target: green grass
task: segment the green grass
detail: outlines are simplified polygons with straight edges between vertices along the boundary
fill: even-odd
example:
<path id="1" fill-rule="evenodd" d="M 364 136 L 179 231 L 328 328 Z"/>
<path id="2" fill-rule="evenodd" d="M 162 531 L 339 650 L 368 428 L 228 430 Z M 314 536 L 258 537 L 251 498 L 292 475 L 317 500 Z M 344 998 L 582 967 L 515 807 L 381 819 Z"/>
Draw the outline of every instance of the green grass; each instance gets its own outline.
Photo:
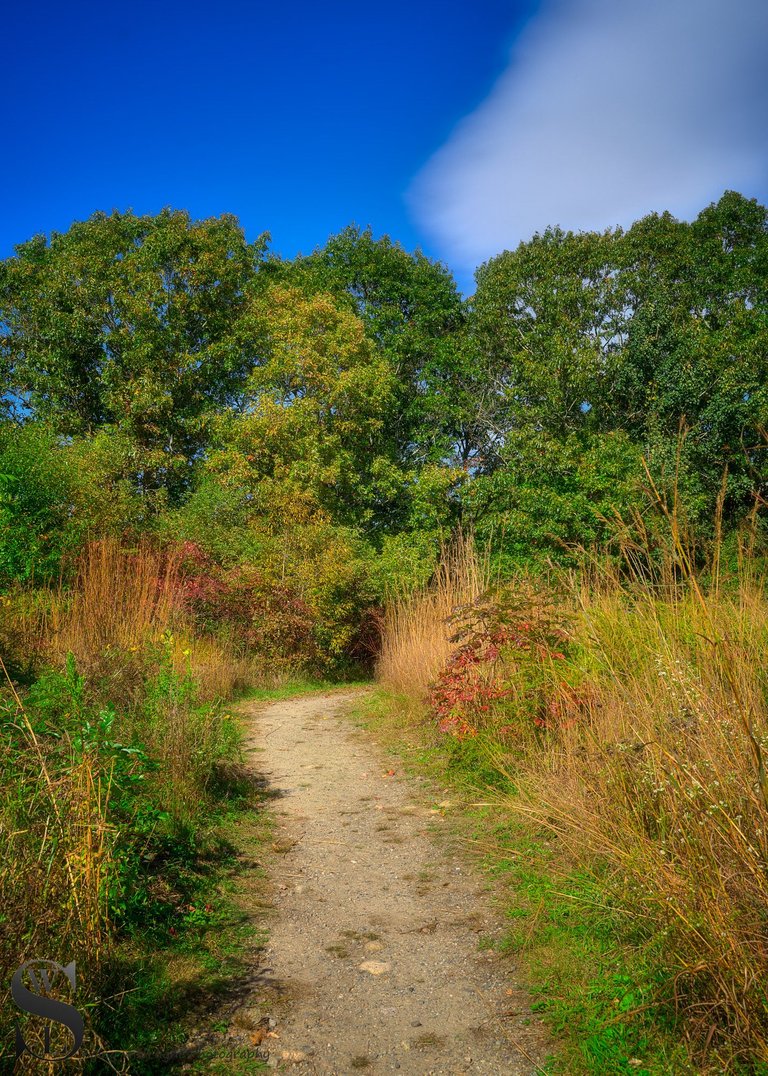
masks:
<path id="1" fill-rule="evenodd" d="M 179 1071 L 182 1063 L 194 1065 L 190 1071 L 245 1073 L 263 1071 L 265 1066 L 248 1046 L 226 1040 L 229 1012 L 236 1006 L 252 971 L 257 952 L 267 939 L 267 918 L 256 916 L 248 904 L 247 882 L 264 878 L 264 869 L 255 864 L 272 831 L 272 820 L 263 803 L 245 799 L 220 815 L 199 860 L 187 864 L 183 905 L 177 909 L 171 934 L 168 924 L 150 923 L 132 945 L 129 941 L 117 950 L 114 972 L 117 981 L 134 985 L 121 1004 L 110 1012 L 103 1002 L 96 1021 L 108 1025 L 109 1037 L 114 1049 L 125 1050 L 130 1060 L 130 1071 L 138 1076 Z M 174 1060 L 175 1051 L 184 1050 L 192 1033 L 204 1040 L 198 1054 L 183 1062 Z M 152 949 L 152 958 L 141 955 Z"/>
<path id="2" fill-rule="evenodd" d="M 642 1076 L 690 1076 L 701 1071 L 692 1061 L 680 1038 L 669 997 L 654 968 L 653 944 L 607 900 L 599 878 L 573 872 L 553 836 L 511 816 L 501 797 L 515 795 L 511 782 L 497 773 L 478 739 L 461 741 L 437 733 L 431 724 L 406 715 L 398 700 L 379 687 L 357 703 L 351 716 L 397 757 L 406 772 L 440 786 L 432 800 L 449 790 L 453 806 L 446 818 L 473 853 L 502 899 L 509 926 L 496 946 L 502 954 L 515 957 L 525 971 L 533 1011 L 544 1019 L 555 1037 L 556 1051 L 545 1067 L 546 1073 L 574 1076 L 608 1076 L 633 1073 Z"/>
<path id="3" fill-rule="evenodd" d="M 552 1073 L 639 1073 L 649 1076 L 698 1072 L 679 1041 L 672 1007 L 658 1004 L 662 985 L 655 973 L 652 949 L 608 900 L 598 878 L 568 870 L 560 860 L 560 849 L 547 835 L 534 833 L 524 824 L 494 820 L 491 809 L 482 814 L 474 811 L 472 820 L 478 839 L 491 837 L 497 848 L 484 856 L 484 867 L 503 887 L 509 925 L 499 945 L 500 952 L 521 958 L 526 968 L 534 1011 L 542 1015 L 560 1041 L 559 1057 L 549 1065 Z"/>
<path id="4" fill-rule="evenodd" d="M 249 689 L 241 697 L 242 701 L 254 701 L 275 702 L 303 696 L 370 686 L 370 682 L 364 681 L 354 681 L 344 682 L 296 677 L 274 687 Z"/>
<path id="5" fill-rule="evenodd" d="M 195 1073 L 206 1073 L 215 1076 L 228 1076 L 232 1074 L 239 1076 L 250 1076 L 250 1074 L 271 1071 L 267 1063 L 254 1057 L 247 1047 L 231 1047 L 226 1047 L 205 1049 L 187 1071 Z"/>

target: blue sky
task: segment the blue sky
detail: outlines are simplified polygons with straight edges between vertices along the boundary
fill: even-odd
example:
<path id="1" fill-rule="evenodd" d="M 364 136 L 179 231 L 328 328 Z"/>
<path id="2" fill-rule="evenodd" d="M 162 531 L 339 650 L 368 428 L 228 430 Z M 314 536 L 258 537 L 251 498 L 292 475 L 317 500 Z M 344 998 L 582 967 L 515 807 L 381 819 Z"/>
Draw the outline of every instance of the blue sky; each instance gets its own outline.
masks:
<path id="1" fill-rule="evenodd" d="M 411 213 L 404 196 L 415 174 L 449 136 L 457 120 L 481 104 L 507 63 L 509 47 L 532 10 L 532 3 L 391 0 L 387 3 L 237 2 L 72 3 L 16 4 L 5 7 L 2 92 L 5 103 L 4 162 L 0 174 L 0 257 L 34 233 L 61 230 L 98 209 L 129 208 L 144 214 L 172 204 L 200 217 L 233 212 L 251 237 L 270 230 L 274 248 L 287 255 L 311 249 L 353 220 L 438 255 L 438 248 Z"/>
<path id="2" fill-rule="evenodd" d="M 505 69 L 484 101 L 458 124 L 409 189 L 409 202 L 416 218 L 451 265 L 473 266 L 551 224 L 574 230 L 626 226 L 650 212 L 668 210 L 681 219 L 690 219 L 729 188 L 768 202 L 768 2 L 761 0 L 545 0 L 515 38 Z"/>
<path id="3" fill-rule="evenodd" d="M 768 195 L 768 4 L 763 0 L 485 0 L 397 0 L 376 4 L 344 2 L 151 2 L 103 4 L 8 4 L 3 21 L 4 160 L 0 174 L 0 257 L 35 233 L 62 230 L 100 208 L 155 212 L 166 205 L 188 209 L 196 218 L 234 212 L 251 238 L 270 230 L 274 249 L 288 256 L 312 249 L 352 220 L 447 261 L 467 291 L 475 265 L 552 223 L 572 228 L 606 228 L 666 208 L 687 219 L 729 187 L 765 200 Z"/>

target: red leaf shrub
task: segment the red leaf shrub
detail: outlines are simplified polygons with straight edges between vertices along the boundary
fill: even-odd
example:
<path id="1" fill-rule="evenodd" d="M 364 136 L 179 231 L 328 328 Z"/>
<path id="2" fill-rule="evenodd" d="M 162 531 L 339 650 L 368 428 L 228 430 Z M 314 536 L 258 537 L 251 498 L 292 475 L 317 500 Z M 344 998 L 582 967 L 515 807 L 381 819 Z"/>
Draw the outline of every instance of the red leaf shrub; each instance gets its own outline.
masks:
<path id="1" fill-rule="evenodd" d="M 529 666 L 563 660 L 568 635 L 563 622 L 540 595 L 503 589 L 494 593 L 486 593 L 471 603 L 455 610 L 449 621 L 458 628 L 450 640 L 457 645 L 444 668 L 430 689 L 429 706 L 440 730 L 460 738 L 476 735 L 480 727 L 487 723 L 496 703 L 516 693 L 512 684 L 513 678 L 519 679 L 523 664 Z M 529 707 L 533 722 L 540 728 L 548 727 L 538 704 Z M 515 728 L 507 723 L 496 731 L 507 735 Z M 552 710 L 550 721 L 560 714 Z"/>
<path id="2" fill-rule="evenodd" d="M 223 568 L 193 542 L 186 542 L 182 548 L 180 599 L 184 608 L 201 632 L 212 632 L 225 630 L 231 640 L 247 651 L 254 651 L 270 658 L 291 659 L 305 663 L 316 657 L 313 633 L 315 617 L 311 609 L 290 586 L 269 581 L 257 568 L 246 565 Z"/>

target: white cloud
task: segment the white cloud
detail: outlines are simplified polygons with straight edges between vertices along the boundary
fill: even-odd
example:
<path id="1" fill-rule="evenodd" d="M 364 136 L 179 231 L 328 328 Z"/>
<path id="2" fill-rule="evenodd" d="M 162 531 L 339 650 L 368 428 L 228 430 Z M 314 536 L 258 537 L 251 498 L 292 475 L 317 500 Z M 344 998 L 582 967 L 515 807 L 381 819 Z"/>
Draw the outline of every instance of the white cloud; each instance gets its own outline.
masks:
<path id="1" fill-rule="evenodd" d="M 687 220 L 728 188 L 758 197 L 768 192 L 768 0 L 544 0 L 542 9 L 515 44 L 508 67 L 485 102 L 457 128 L 416 179 L 408 196 L 414 214 L 454 264 L 467 269 L 553 223 L 572 229 L 597 229 L 628 224 L 649 212 L 667 209 Z"/>

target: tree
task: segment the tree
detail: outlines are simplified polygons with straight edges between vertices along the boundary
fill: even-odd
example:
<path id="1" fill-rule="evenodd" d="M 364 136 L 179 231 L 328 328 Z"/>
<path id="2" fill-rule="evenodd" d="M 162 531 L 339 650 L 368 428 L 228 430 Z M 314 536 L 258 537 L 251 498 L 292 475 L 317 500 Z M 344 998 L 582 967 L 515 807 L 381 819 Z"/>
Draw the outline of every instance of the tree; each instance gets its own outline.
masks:
<path id="1" fill-rule="evenodd" d="M 616 300 L 615 233 L 568 233 L 552 228 L 489 261 L 478 270 L 471 324 L 482 368 L 493 386 L 495 401 L 493 422 L 501 439 L 512 430 L 528 429 L 560 436 L 599 425 L 609 393 L 615 358 L 622 344 L 621 321 Z"/>
<path id="2" fill-rule="evenodd" d="M 33 425 L 23 427 L 4 421 L 0 426 L 0 583 L 6 584 L 14 580 L 48 582 L 59 574 L 63 555 L 76 547 L 84 531 L 84 520 L 75 510 L 77 498 L 77 475 L 49 432 Z"/>
<path id="3" fill-rule="evenodd" d="M 390 366 L 367 340 L 362 323 L 352 312 L 340 308 L 330 295 L 308 295 L 278 284 L 253 301 L 240 329 L 248 339 L 259 339 L 262 361 L 253 367 L 245 385 L 241 409 L 224 413 L 218 424 L 218 445 L 207 466 L 246 491 L 277 521 L 284 512 L 307 514 L 325 513 L 338 522 L 372 525 L 395 503 L 405 475 L 388 452 L 387 424 L 394 408 L 395 386 Z"/>
<path id="4" fill-rule="evenodd" d="M 389 364 L 394 379 L 397 403 L 392 412 L 389 432 L 396 454 L 405 463 L 418 465 L 428 461 L 455 462 L 465 449 L 461 444 L 461 372 L 466 369 L 466 351 L 461 340 L 467 312 L 449 269 L 418 251 L 412 254 L 386 236 L 375 240 L 371 230 L 350 226 L 308 257 L 298 259 L 289 270 L 289 281 L 310 293 L 327 292 L 333 295 L 362 321 L 368 339 Z"/>
<path id="5" fill-rule="evenodd" d="M 629 520 L 632 508 L 641 501 L 640 487 L 643 474 L 638 447 L 623 433 L 575 433 L 561 439 L 546 433 L 513 433 L 505 447 L 503 464 L 492 474 L 478 477 L 465 491 L 465 514 L 479 540 L 489 545 L 504 575 L 522 566 L 551 561 L 569 564 L 579 560 L 579 547 L 609 549 L 620 519 Z"/>
<path id="6" fill-rule="evenodd" d="M 765 207 L 730 191 L 688 225 L 668 215 L 646 217 L 631 228 L 621 242 L 620 259 L 628 331 L 615 384 L 614 419 L 647 443 L 647 450 L 662 458 L 681 429 L 687 430 L 679 463 L 706 494 L 702 510 L 710 513 L 726 468 L 728 472 L 726 512 L 737 516 L 750 504 L 754 490 L 763 490 L 765 434 L 768 419 L 768 216 Z"/>
<path id="7" fill-rule="evenodd" d="M 552 228 L 480 268 L 470 325 L 482 369 L 493 386 L 487 421 L 496 438 L 496 465 L 509 460 L 521 437 L 546 435 L 564 442 L 575 434 L 626 431 L 642 451 L 669 479 L 678 474 L 678 491 L 690 490 L 691 508 L 700 519 L 711 515 L 727 470 L 725 513 L 735 519 L 751 504 L 755 490 L 764 494 L 764 453 L 768 423 L 768 218 L 764 207 L 731 191 L 688 224 L 667 214 L 650 214 L 625 232 L 571 234 Z"/>
<path id="8" fill-rule="evenodd" d="M 248 342 L 234 332 L 265 251 L 266 237 L 249 245 L 233 216 L 193 223 L 186 212 L 166 210 L 156 216 L 137 217 L 130 213 L 97 214 L 64 233 L 37 237 L 17 248 L 16 255 L 0 265 L 0 354 L 9 368 L 8 390 L 21 395 L 33 416 L 47 420 L 65 435 L 90 435 L 104 426 L 116 431 L 135 447 L 134 461 L 125 460 L 141 488 L 166 487 L 174 491 L 184 487 L 190 463 L 207 443 L 207 420 L 215 410 L 236 400 L 255 358 Z"/>

